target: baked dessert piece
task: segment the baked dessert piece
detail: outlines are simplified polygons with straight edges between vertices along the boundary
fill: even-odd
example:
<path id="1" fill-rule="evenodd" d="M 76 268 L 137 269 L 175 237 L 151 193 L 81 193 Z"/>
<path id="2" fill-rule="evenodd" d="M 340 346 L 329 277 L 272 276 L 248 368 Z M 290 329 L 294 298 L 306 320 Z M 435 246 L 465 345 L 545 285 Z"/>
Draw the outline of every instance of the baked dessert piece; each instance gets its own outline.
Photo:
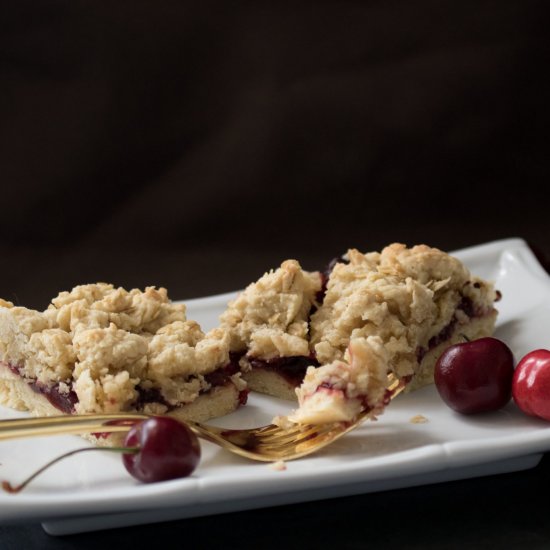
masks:
<path id="1" fill-rule="evenodd" d="M 154 414 L 168 414 L 183 419 L 202 421 L 231 412 L 246 400 L 246 384 L 229 357 L 229 335 L 221 329 L 215 329 L 204 335 L 197 323 L 186 319 L 185 305 L 170 302 L 165 289 L 150 287 L 143 292 L 136 289 L 129 291 L 105 283 L 76 286 L 72 291 L 60 293 L 43 313 L 17 306 L 5 301 L 0 302 L 0 404 L 20 410 L 28 410 L 37 415 L 100 413 L 137 411 Z M 109 444 L 111 437 L 99 442 Z"/>
<path id="2" fill-rule="evenodd" d="M 297 390 L 300 407 L 288 417 L 289 421 L 308 424 L 338 421 L 352 421 L 363 411 L 374 417 L 381 413 L 392 395 L 387 389 L 389 376 L 397 380 L 409 391 L 433 382 L 433 370 L 438 357 L 446 347 L 457 342 L 487 336 L 493 333 L 497 312 L 493 304 L 499 297 L 492 284 L 471 275 L 459 260 L 436 249 L 421 244 L 410 249 L 400 244 L 392 244 L 379 253 L 362 254 L 353 249 L 335 266 L 329 278 L 322 306 L 311 317 L 311 347 L 322 367 L 309 369 L 302 384 Z"/>
<path id="3" fill-rule="evenodd" d="M 328 272 L 305 272 L 295 260 L 289 260 L 245 289 L 221 316 L 221 326 L 229 331 L 234 360 L 239 360 L 251 389 L 280 397 L 294 399 L 308 367 L 322 368 L 320 373 L 310 368 L 307 380 L 308 386 L 300 388 L 298 395 L 302 401 L 311 391 L 310 383 L 321 380 L 324 371 L 330 379 L 337 372 L 348 378 L 359 368 L 360 361 L 351 366 L 345 356 L 351 341 L 363 339 L 368 350 L 373 337 L 380 341 L 386 355 L 387 372 L 407 382 L 408 390 L 433 382 L 433 368 L 440 353 L 448 346 L 465 338 L 473 339 L 493 334 L 497 312 L 493 304 L 499 297 L 492 284 L 472 275 L 459 260 L 438 249 L 421 244 L 410 248 L 395 242 L 380 252 L 362 253 L 353 249 L 332 263 Z M 362 355 L 375 354 L 372 349 Z"/>
<path id="4" fill-rule="evenodd" d="M 373 336 L 381 338 L 388 356 L 388 368 L 398 379 L 411 378 L 408 389 L 414 389 L 433 382 L 433 370 L 436 360 L 445 348 L 456 342 L 491 335 L 494 331 L 497 311 L 493 304 L 501 297 L 492 284 L 472 275 L 458 259 L 435 248 L 419 245 L 410 248 L 396 242 L 379 252 L 364 254 L 350 249 L 342 261 L 336 263 L 329 277 L 322 306 L 311 317 L 311 348 L 320 364 L 329 363 L 337 359 L 342 359 L 351 340 Z"/>
<path id="5" fill-rule="evenodd" d="M 311 353 L 309 339 L 309 320 L 312 310 L 317 307 L 322 284 L 321 274 L 317 272 L 311 273 L 303 270 L 296 260 L 287 260 L 280 267 L 265 274 L 257 281 L 251 284 L 232 301 L 220 318 L 221 328 L 229 332 L 231 355 L 234 362 L 239 364 L 250 390 L 260 392 L 287 399 L 296 399 L 295 389 L 301 382 L 308 366 L 318 364 Z"/>

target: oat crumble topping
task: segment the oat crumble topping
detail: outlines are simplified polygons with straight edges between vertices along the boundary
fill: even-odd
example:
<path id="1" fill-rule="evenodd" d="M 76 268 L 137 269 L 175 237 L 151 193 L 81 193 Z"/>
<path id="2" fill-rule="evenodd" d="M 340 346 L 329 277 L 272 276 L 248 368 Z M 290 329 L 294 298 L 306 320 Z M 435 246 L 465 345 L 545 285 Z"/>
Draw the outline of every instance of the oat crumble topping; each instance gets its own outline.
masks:
<path id="1" fill-rule="evenodd" d="M 459 305 L 464 296 L 470 297 L 488 311 L 492 310 L 496 295 L 492 286 L 472 276 L 459 260 L 437 249 L 422 245 L 407 248 L 402 244 L 395 243 L 383 249 L 381 253 L 376 252 L 363 254 L 354 249 L 348 251 L 347 256 L 349 263 L 337 263 L 331 274 L 322 306 L 311 317 L 311 344 L 320 363 L 328 363 L 342 358 L 351 340 L 360 337 L 378 336 L 384 341 L 392 370 L 400 377 L 412 375 L 416 359 L 415 355 L 418 347 L 427 347 L 431 338 L 441 332 L 455 315 L 461 316 Z M 462 322 L 469 318 L 462 312 Z"/>
<path id="2" fill-rule="evenodd" d="M 305 355 L 309 354 L 309 328 L 308 323 L 310 311 L 316 302 L 316 296 L 321 288 L 321 278 L 319 273 L 310 273 L 303 270 L 296 260 L 287 260 L 277 269 L 264 274 L 257 282 L 251 284 L 231 302 L 226 310 L 220 317 L 220 326 L 229 332 L 231 351 L 247 350 L 249 356 L 253 357 L 257 356 L 265 358 Z"/>
<path id="3" fill-rule="evenodd" d="M 143 291 L 135 289 L 128 291 L 109 284 L 101 283 L 77 286 L 72 291 L 60 293 L 43 313 L 18 307 L 6 302 L 0 303 L 0 356 L 9 357 L 24 377 L 48 385 L 59 384 L 60 393 L 75 391 L 78 398 L 76 412 L 107 412 L 127 409 L 138 398 L 138 387 L 159 390 L 166 403 L 177 405 L 193 401 L 200 392 L 211 387 L 204 377 L 229 361 L 229 336 L 224 330 L 216 329 L 204 334 L 196 322 L 186 320 L 185 305 L 170 302 L 165 288 L 148 287 Z M 166 406 L 153 405 L 155 412 L 165 412 Z M 238 373 L 232 376 L 233 381 L 242 388 Z"/>

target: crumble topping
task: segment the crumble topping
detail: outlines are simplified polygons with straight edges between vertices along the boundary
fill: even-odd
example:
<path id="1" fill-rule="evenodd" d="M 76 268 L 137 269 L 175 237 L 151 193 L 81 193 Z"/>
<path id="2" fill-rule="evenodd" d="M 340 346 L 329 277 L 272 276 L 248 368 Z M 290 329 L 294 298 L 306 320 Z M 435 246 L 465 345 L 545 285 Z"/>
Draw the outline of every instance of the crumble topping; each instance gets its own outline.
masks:
<path id="1" fill-rule="evenodd" d="M 195 321 L 182 322 L 178 321 L 161 328 L 149 343 L 147 362 L 148 368 L 147 379 L 141 384 L 145 388 L 161 388 L 164 399 L 170 404 L 187 403 L 192 401 L 203 391 L 210 389 L 211 385 L 205 380 L 204 376 L 229 361 L 229 339 L 227 333 L 219 329 L 214 329 L 205 335 Z M 237 387 L 242 387 L 242 380 Z M 234 379 L 240 378 L 240 373 Z"/>
<path id="2" fill-rule="evenodd" d="M 153 376 L 188 376 L 194 374 L 205 374 L 213 370 L 213 365 L 220 364 L 227 360 L 228 336 L 225 332 L 217 328 L 205 335 L 196 321 L 177 321 L 159 329 L 149 342 L 148 356 L 149 374 Z"/>
<path id="3" fill-rule="evenodd" d="M 50 328 L 48 320 L 39 312 L 21 307 L 6 307 L 0 306 L 0 361 L 2 357 L 9 357 L 11 362 L 17 365 L 22 364 L 25 360 L 24 350 L 30 337 L 34 334 Z"/>
<path id="4" fill-rule="evenodd" d="M 419 347 L 427 348 L 431 339 L 442 332 L 456 317 L 457 322 L 467 322 L 469 318 L 466 312 L 460 310 L 461 303 L 466 296 L 480 309 L 492 312 L 496 294 L 491 284 L 473 277 L 459 260 L 435 248 L 420 244 L 409 249 L 402 244 L 394 243 L 379 252 L 363 254 L 353 248 L 345 255 L 349 263 L 337 263 L 330 276 L 323 304 L 311 317 L 311 344 L 320 363 L 328 363 L 342 358 L 350 340 L 361 337 L 378 336 L 384 341 L 391 368 L 400 377 L 412 375 L 414 367 L 417 363 L 416 352 Z"/>
<path id="5" fill-rule="evenodd" d="M 85 370 L 90 371 L 97 378 L 108 371 L 115 372 L 125 369 L 134 377 L 139 377 L 143 375 L 147 361 L 146 356 L 148 347 L 146 339 L 142 336 L 128 332 L 111 323 L 108 328 L 94 328 L 77 331 L 73 337 L 73 345 L 78 361 L 75 366 L 74 373 L 77 378 Z"/>
<path id="6" fill-rule="evenodd" d="M 61 292 L 52 302 L 45 314 L 54 324 L 67 331 L 73 331 L 85 328 L 104 328 L 113 323 L 120 329 L 137 333 L 156 333 L 161 327 L 173 322 L 186 320 L 186 308 L 184 304 L 174 304 L 168 298 L 166 289 L 149 287 L 143 292 L 137 289 L 128 291 L 120 287 L 116 289 L 112 284 L 101 283 L 77 286 L 69 292 Z"/>
<path id="7" fill-rule="evenodd" d="M 42 331 L 34 332 L 30 337 L 27 351 L 28 355 L 23 367 L 22 374 L 27 377 L 36 379 L 48 384 L 71 379 L 72 370 L 76 360 L 76 356 L 75 351 L 72 345 L 70 334 L 60 329 L 45 329 Z"/>
<path id="8" fill-rule="evenodd" d="M 72 389 L 77 396 L 76 412 L 107 412 L 126 409 L 138 399 L 138 388 L 159 390 L 164 402 L 175 405 L 193 401 L 201 391 L 211 388 L 204 376 L 229 362 L 229 337 L 225 331 L 215 329 L 207 334 L 203 333 L 197 323 L 186 320 L 184 304 L 173 304 L 168 298 L 166 289 L 149 287 L 143 292 L 136 289 L 128 291 L 109 284 L 100 283 L 74 287 L 73 291 L 60 293 L 44 312 L 0 304 L 0 359 L 18 369 L 22 376 L 48 386 L 58 384 L 58 392 L 68 394 Z M 237 373 L 230 377 L 240 388 L 244 383 Z M 152 406 L 156 412 L 166 412 L 165 403 Z"/>
<path id="9" fill-rule="evenodd" d="M 309 355 L 309 328 L 308 323 L 310 311 L 316 303 L 316 294 L 321 290 L 321 277 L 319 273 L 310 273 L 303 270 L 296 260 L 286 260 L 280 267 L 265 274 L 257 281 L 251 284 L 233 301 L 229 304 L 227 309 L 220 317 L 221 327 L 229 331 L 231 351 L 247 350 L 249 356 L 268 359 L 279 356 Z"/>

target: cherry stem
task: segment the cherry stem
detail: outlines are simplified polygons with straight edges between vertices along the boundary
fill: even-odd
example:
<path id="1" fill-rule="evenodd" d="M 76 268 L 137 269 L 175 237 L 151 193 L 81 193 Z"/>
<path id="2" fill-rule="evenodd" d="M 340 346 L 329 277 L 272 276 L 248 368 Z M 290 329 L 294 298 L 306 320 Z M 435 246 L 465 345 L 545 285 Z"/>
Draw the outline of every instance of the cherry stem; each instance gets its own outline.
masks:
<path id="1" fill-rule="evenodd" d="M 466 342 L 470 342 L 471 341 L 470 338 L 468 338 L 465 334 L 461 333 L 460 335 Z"/>
<path id="2" fill-rule="evenodd" d="M 87 448 L 82 448 L 71 451 L 68 452 L 55 458 L 40 468 L 20 484 L 15 486 L 8 481 L 4 480 L 1 484 L 3 490 L 13 494 L 18 493 L 24 489 L 29 483 L 46 470 L 58 462 L 70 456 L 87 451 L 96 451 L 100 450 L 105 451 L 109 451 L 123 453 L 138 453 L 140 449 L 137 447 L 91 447 Z"/>

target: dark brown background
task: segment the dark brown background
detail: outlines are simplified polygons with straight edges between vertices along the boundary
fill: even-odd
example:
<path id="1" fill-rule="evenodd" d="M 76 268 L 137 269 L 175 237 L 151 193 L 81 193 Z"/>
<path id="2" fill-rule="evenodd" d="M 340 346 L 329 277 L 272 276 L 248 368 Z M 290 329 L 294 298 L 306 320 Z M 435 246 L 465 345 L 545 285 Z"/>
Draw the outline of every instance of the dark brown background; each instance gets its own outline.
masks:
<path id="1" fill-rule="evenodd" d="M 422 242 L 450 250 L 507 237 L 524 237 L 543 255 L 550 256 L 547 190 L 550 173 L 548 128 L 550 124 L 548 1 L 527 0 L 430 1 L 418 0 L 288 2 L 284 1 L 0 0 L 0 296 L 29 307 L 44 308 L 54 295 L 76 284 L 101 280 L 129 287 L 166 286 L 175 300 L 238 289 L 287 257 L 297 257 L 308 270 L 318 268 L 351 245 L 368 252 L 395 240 L 410 244 Z M 318 548 L 329 543 L 344 548 L 463 548 L 467 547 L 548 548 L 550 537 L 547 505 L 530 508 L 532 494 L 548 489 L 547 457 L 541 467 L 528 473 L 254 512 L 179 522 L 162 528 L 145 527 L 55 541 L 46 537 L 37 526 L 0 527 L 1 548 L 93 548 L 106 543 L 117 548 L 158 544 L 158 540 L 208 540 L 213 548 Z"/>
<path id="2" fill-rule="evenodd" d="M 451 250 L 503 237 L 522 236 L 548 255 L 550 248 L 545 194 L 550 171 L 547 1 L 371 1 L 275 2 L 22 0 L 0 4 L 0 180 L 2 188 L 0 296 L 30 307 L 43 308 L 56 293 L 83 282 L 107 281 L 126 286 L 165 285 L 175 300 L 238 289 L 287 257 L 297 257 L 307 269 L 318 268 L 351 245 L 367 252 L 391 242 L 425 243 Z"/>

